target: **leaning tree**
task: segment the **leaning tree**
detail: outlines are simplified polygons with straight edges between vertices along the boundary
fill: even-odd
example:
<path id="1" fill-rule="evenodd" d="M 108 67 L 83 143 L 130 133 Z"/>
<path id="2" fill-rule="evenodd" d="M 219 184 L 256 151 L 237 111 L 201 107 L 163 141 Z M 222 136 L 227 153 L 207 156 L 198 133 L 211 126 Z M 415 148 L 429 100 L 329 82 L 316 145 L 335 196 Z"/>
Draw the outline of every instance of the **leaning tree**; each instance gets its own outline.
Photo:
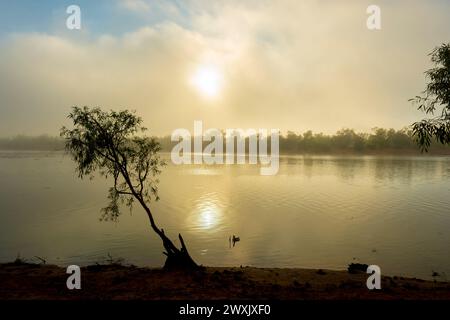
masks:
<path id="1" fill-rule="evenodd" d="M 431 144 L 432 138 L 445 145 L 450 145 L 450 42 L 434 49 L 430 54 L 432 63 L 435 65 L 425 73 L 428 82 L 421 96 L 417 96 L 410 100 L 416 104 L 419 110 L 430 116 L 429 118 L 416 122 L 412 125 L 414 135 L 418 144 L 423 151 L 427 151 Z"/>
<path id="2" fill-rule="evenodd" d="M 178 235 L 182 248 L 177 248 L 165 233 L 163 229 L 158 227 L 149 205 L 152 200 L 158 201 L 158 177 L 165 162 L 159 157 L 160 145 L 154 138 L 145 137 L 143 134 L 146 129 L 142 126 L 142 119 L 129 110 L 104 112 L 100 108 L 74 107 L 68 117 L 73 121 L 73 129 L 63 127 L 60 134 L 65 140 L 65 146 L 77 165 L 77 171 L 80 178 L 88 176 L 93 177 L 94 173 L 98 173 L 102 176 L 111 179 L 111 186 L 108 193 L 109 204 L 103 209 L 101 219 L 106 220 L 117 220 L 121 211 L 121 204 L 131 209 L 135 200 L 144 209 L 149 219 L 151 228 L 160 238 L 165 249 L 163 253 L 167 256 L 164 267 L 170 269 L 176 268 L 189 269 L 194 269 L 199 267 L 190 256 L 181 235 Z"/>

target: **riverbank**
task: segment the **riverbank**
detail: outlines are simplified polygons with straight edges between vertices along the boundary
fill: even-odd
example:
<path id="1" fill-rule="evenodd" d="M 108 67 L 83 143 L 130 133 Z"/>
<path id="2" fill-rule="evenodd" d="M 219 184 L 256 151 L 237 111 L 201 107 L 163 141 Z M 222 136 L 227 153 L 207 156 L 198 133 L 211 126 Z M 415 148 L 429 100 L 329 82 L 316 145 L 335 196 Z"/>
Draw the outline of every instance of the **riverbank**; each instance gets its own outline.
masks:
<path id="1" fill-rule="evenodd" d="M 367 273 L 350 273 L 346 271 L 339 271 L 308 269 L 287 269 L 242 267 L 232 268 L 208 267 L 201 271 L 192 273 L 178 272 L 113 264 L 107 265 L 94 265 L 81 268 L 81 290 L 68 290 L 66 286 L 67 275 L 65 268 L 52 265 L 20 263 L 0 264 L 0 300 L 28 300 L 32 299 L 45 300 L 135 300 L 166 300 L 179 299 L 183 300 L 246 299 L 309 300 L 323 299 L 330 300 L 354 299 L 361 300 L 375 299 L 388 300 L 427 300 L 431 299 L 450 300 L 450 283 L 399 277 L 382 277 L 381 290 L 368 290 L 366 286 Z"/>

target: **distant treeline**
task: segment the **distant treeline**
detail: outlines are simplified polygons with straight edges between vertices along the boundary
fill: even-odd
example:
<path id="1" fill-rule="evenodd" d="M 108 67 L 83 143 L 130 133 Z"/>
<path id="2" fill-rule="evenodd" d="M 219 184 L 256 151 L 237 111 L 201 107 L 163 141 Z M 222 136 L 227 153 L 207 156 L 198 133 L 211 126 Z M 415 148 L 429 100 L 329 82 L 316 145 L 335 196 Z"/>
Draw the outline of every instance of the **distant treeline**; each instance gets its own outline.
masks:
<path id="1" fill-rule="evenodd" d="M 378 128 L 374 128 L 371 133 L 358 133 L 351 129 L 342 129 L 333 135 L 328 135 L 321 133 L 314 133 L 310 130 L 303 133 L 297 133 L 290 131 L 285 135 L 281 135 L 279 145 L 281 154 L 422 154 L 415 141 L 411 130 L 407 128 L 400 130 Z M 439 155 L 450 155 L 450 146 L 445 146 L 434 141 L 429 150 L 428 154 Z M 171 142 L 170 136 L 159 138 L 163 151 L 170 151 L 177 142 Z M 248 148 L 248 141 L 246 141 L 246 148 Z M 204 146 L 209 143 L 203 143 Z M 270 140 L 268 144 L 270 147 Z"/>
<path id="2" fill-rule="evenodd" d="M 288 134 L 280 139 L 280 153 L 350 153 L 383 154 L 399 154 L 406 153 L 419 154 L 421 153 L 415 141 L 412 131 L 407 128 L 400 130 L 378 128 L 374 128 L 371 133 L 358 133 L 351 129 L 341 129 L 335 135 L 314 134 L 311 130 L 301 134 L 297 134 L 293 132 L 288 132 Z M 435 154 L 450 154 L 450 147 L 437 143 L 433 143 L 428 153 Z"/>
<path id="3" fill-rule="evenodd" d="M 5 138 L 0 138 L 0 150 L 15 150 L 22 151 L 20 150 L 33 151 L 56 151 L 64 149 L 64 142 L 62 138 L 58 137 L 52 137 L 47 135 L 35 136 L 29 136 L 19 135 L 15 137 Z"/>
<path id="4" fill-rule="evenodd" d="M 411 130 L 407 129 L 397 130 L 392 129 L 374 128 L 371 133 L 358 133 L 351 129 L 345 129 L 339 130 L 335 135 L 328 135 L 321 133 L 313 133 L 311 130 L 303 133 L 288 132 L 287 134 L 280 137 L 280 154 L 336 154 L 340 153 L 359 154 L 420 154 L 420 151 L 415 142 Z M 46 150 L 55 151 L 64 149 L 64 142 L 61 138 L 44 135 L 35 137 L 23 136 L 18 136 L 11 138 L 0 138 L 0 150 Z M 170 152 L 177 142 L 172 142 L 170 136 L 165 136 L 157 138 L 161 144 L 163 152 Z M 430 154 L 450 154 L 450 147 L 439 144 L 434 142 L 429 151 Z"/>

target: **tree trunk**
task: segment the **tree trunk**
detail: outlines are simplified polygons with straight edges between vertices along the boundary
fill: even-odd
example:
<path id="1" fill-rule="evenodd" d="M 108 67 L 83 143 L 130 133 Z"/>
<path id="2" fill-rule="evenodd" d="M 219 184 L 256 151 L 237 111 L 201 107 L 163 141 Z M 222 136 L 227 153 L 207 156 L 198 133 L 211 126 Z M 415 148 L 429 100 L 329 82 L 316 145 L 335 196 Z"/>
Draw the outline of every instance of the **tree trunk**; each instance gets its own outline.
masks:
<path id="1" fill-rule="evenodd" d="M 179 249 L 175 246 L 171 240 L 166 236 L 163 229 L 159 229 L 156 224 L 153 217 L 152 213 L 150 209 L 145 202 L 141 194 L 135 191 L 128 175 L 126 172 L 123 172 L 124 177 L 133 195 L 140 203 L 146 212 L 148 216 L 151 226 L 155 233 L 161 238 L 164 247 L 166 251 L 162 253 L 164 253 L 167 257 L 164 267 L 166 269 L 177 269 L 192 270 L 202 268 L 198 266 L 190 256 L 188 252 L 181 234 L 179 234 L 179 239 L 181 244 L 181 248 Z"/>
<path id="2" fill-rule="evenodd" d="M 156 225 L 149 207 L 145 203 L 142 199 L 140 199 L 142 205 L 146 211 L 148 215 L 152 229 L 156 232 L 161 239 L 164 247 L 166 251 L 162 253 L 167 256 L 166 261 L 164 265 L 164 269 L 170 269 L 172 270 L 177 269 L 192 270 L 200 268 L 191 257 L 189 254 L 184 241 L 180 233 L 179 238 L 181 246 L 180 250 L 175 246 L 171 240 L 166 236 L 163 229 L 159 229 Z"/>
<path id="3" fill-rule="evenodd" d="M 164 234 L 164 230 L 161 228 L 161 234 L 159 234 L 163 242 L 166 252 L 163 252 L 167 257 L 164 265 L 164 269 L 171 270 L 194 270 L 200 268 L 191 257 L 188 252 L 181 234 L 179 234 L 179 238 L 181 245 L 181 249 L 176 248 L 173 244 L 171 240 Z"/>

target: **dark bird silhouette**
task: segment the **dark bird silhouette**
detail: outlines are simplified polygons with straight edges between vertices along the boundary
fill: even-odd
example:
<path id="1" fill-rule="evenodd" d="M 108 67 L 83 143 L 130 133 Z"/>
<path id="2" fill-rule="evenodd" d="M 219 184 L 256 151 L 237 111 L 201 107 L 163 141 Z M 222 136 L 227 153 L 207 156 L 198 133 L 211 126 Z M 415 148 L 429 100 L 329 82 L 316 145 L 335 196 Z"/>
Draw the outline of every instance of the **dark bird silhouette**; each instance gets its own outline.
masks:
<path id="1" fill-rule="evenodd" d="M 235 243 L 240 241 L 240 237 L 236 237 L 234 234 L 232 238 L 233 246 L 234 248 L 235 244 Z"/>

